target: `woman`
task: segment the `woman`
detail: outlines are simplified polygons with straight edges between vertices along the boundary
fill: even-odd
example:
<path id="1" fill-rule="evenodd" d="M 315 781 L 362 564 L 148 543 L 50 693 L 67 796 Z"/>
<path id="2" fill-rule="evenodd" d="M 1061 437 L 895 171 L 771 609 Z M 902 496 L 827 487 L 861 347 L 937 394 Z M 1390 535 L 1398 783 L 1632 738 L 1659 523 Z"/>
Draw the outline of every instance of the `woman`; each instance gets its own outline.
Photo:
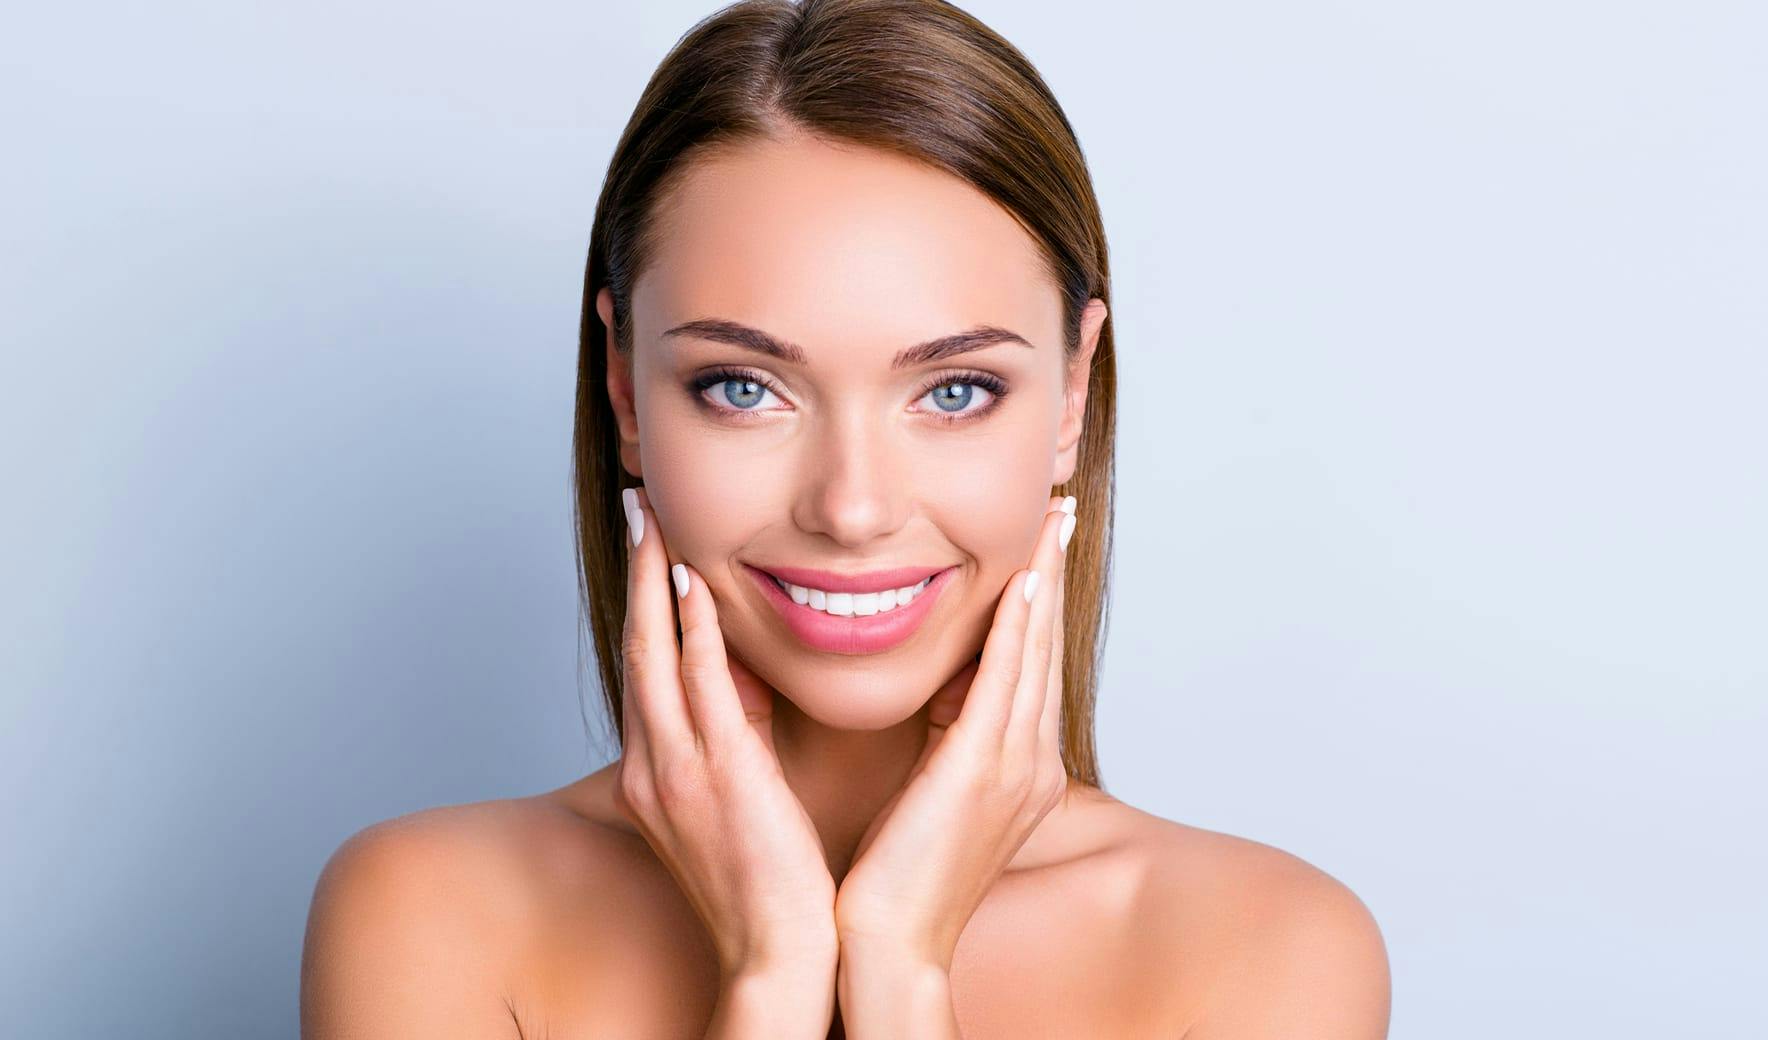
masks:
<path id="1" fill-rule="evenodd" d="M 1115 379 L 1105 235 L 1072 128 L 1032 66 L 983 24 L 936 0 L 761 0 L 727 7 L 686 34 L 655 73 L 614 153 L 592 228 L 581 339 L 575 465 L 584 592 L 621 757 L 601 771 L 547 794 L 433 809 L 364 829 L 332 856 L 315 893 L 302 976 L 304 1036 L 715 1037 L 1382 1037 L 1389 1017 L 1383 941 L 1364 905 L 1338 881 L 1279 849 L 1153 817 L 1103 793 L 1093 747 L 1092 711 L 1110 533 Z"/>

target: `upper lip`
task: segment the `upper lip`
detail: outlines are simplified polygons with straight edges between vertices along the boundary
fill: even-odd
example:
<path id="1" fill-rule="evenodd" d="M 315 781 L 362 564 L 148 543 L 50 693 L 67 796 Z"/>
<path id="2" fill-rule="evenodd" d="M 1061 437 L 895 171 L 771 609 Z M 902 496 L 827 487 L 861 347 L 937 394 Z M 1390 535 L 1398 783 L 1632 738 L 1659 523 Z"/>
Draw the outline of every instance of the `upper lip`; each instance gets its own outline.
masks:
<path id="1" fill-rule="evenodd" d="M 901 588 L 917 584 L 922 580 L 947 568 L 939 566 L 910 566 L 851 574 L 841 574 L 821 569 L 771 566 L 755 568 L 789 583 L 828 592 L 862 594 Z"/>

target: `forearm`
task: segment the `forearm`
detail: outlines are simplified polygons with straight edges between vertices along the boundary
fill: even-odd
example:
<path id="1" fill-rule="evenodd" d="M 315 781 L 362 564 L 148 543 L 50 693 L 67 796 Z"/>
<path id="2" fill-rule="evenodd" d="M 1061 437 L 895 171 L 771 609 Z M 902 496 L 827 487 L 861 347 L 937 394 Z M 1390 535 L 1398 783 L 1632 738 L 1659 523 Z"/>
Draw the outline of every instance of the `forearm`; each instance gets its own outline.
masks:
<path id="1" fill-rule="evenodd" d="M 705 1035 L 706 1040 L 801 1040 L 826 1040 L 834 1012 L 834 968 L 824 970 L 809 970 L 788 974 L 766 975 L 738 975 L 722 982 L 716 1005 Z"/>
<path id="2" fill-rule="evenodd" d="M 892 1040 L 903 1037 L 914 1037 L 918 1040 L 962 1040 L 954 1009 L 949 974 L 944 967 L 892 951 L 845 944 L 841 948 L 836 987 L 845 1031 L 849 1040 Z"/>

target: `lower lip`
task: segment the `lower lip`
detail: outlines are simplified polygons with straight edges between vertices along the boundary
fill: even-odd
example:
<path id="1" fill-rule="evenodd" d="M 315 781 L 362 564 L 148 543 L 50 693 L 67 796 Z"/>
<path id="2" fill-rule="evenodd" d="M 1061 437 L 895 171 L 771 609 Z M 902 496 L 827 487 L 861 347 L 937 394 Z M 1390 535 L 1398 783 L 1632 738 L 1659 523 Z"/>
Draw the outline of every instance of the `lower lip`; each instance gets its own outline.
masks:
<path id="1" fill-rule="evenodd" d="M 882 652 L 903 643 L 914 634 L 931 611 L 934 601 L 955 571 L 955 567 L 938 572 L 909 605 L 869 616 L 836 616 L 797 603 L 764 571 L 745 565 L 795 636 L 806 645 L 824 652 L 859 655 Z"/>

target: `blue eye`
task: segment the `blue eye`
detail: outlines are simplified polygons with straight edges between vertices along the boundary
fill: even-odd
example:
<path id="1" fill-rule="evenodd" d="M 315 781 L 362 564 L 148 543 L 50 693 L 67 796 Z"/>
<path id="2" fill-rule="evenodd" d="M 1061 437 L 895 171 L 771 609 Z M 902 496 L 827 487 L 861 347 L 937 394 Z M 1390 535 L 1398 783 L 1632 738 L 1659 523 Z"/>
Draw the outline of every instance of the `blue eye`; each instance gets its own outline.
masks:
<path id="1" fill-rule="evenodd" d="M 942 423 L 953 424 L 972 421 L 993 412 L 1008 393 L 1008 387 L 1003 379 L 987 372 L 971 370 L 944 374 L 922 387 L 923 395 L 933 397 L 935 404 L 935 414 Z M 988 402 L 981 407 L 971 408 L 967 407 L 975 398 L 977 387 L 988 393 Z"/>
<path id="2" fill-rule="evenodd" d="M 754 407 L 768 392 L 778 392 L 772 383 L 755 373 L 738 369 L 713 369 L 696 377 L 689 383 L 689 388 L 699 401 L 718 412 L 751 412 L 763 410 Z M 729 406 L 708 403 L 705 391 L 714 387 L 721 388 L 718 394 Z"/>
<path id="3" fill-rule="evenodd" d="M 986 372 L 969 371 L 944 375 L 921 387 L 921 397 L 934 397 L 933 414 L 943 423 L 952 424 L 970 421 L 993 411 L 1007 392 L 1006 381 Z M 768 411 L 758 406 L 768 393 L 781 393 L 774 383 L 759 373 L 743 369 L 719 367 L 698 375 L 689 382 L 688 388 L 699 404 L 713 412 L 725 416 Z M 971 408 L 978 387 L 988 394 L 987 402 L 981 407 Z M 720 388 L 714 396 L 708 397 L 706 390 Z M 715 403 L 715 398 L 722 398 L 723 403 Z"/>

